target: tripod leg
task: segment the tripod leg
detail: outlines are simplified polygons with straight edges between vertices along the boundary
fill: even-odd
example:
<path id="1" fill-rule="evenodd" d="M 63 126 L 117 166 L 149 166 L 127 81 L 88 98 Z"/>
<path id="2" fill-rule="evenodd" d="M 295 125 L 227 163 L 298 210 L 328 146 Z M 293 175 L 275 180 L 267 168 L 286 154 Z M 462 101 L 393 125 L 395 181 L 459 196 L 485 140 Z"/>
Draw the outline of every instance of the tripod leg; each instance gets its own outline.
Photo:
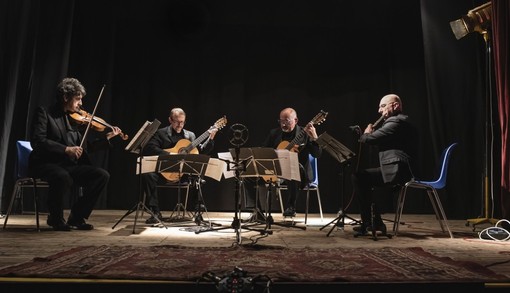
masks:
<path id="1" fill-rule="evenodd" d="M 292 222 L 288 223 L 283 222 L 285 223 L 274 222 L 273 218 L 271 214 L 272 191 L 273 187 L 278 188 L 279 187 L 274 186 L 272 182 L 270 180 L 267 192 L 267 204 L 268 214 L 266 218 L 266 230 L 267 230 L 271 229 L 271 225 L 275 225 L 283 227 L 297 228 L 299 229 L 306 230 L 306 226 L 302 227 L 303 226 L 297 226 L 293 219 Z"/>
<path id="2" fill-rule="evenodd" d="M 212 226 L 221 226 L 223 225 L 217 223 L 213 223 L 210 219 L 208 215 L 207 207 L 206 207 L 201 187 L 201 182 L 200 178 L 194 183 L 196 184 L 197 192 L 197 207 L 194 215 L 193 216 L 194 221 L 197 225 L 201 225 L 203 223 L 208 224 L 210 230 L 211 228 L 212 230 Z M 208 220 L 204 220 L 202 215 L 204 214 L 204 212 Z"/>
<path id="3" fill-rule="evenodd" d="M 129 210 L 116 222 L 112 228 L 113 229 L 127 216 L 134 212 L 138 209 L 138 203 L 136 204 Z"/>

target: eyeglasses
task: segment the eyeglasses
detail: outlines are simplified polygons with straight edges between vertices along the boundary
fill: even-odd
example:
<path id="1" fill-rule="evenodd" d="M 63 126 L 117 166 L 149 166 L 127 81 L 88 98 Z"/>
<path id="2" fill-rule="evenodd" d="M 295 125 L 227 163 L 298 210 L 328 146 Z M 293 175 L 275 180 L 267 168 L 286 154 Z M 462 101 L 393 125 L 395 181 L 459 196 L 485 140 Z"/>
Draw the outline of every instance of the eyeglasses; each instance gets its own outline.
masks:
<path id="1" fill-rule="evenodd" d="M 184 125 L 185 123 L 185 121 L 180 121 L 172 120 L 172 124 L 173 123 L 177 125 Z"/>
<path id="2" fill-rule="evenodd" d="M 278 119 L 277 122 L 281 124 L 289 124 L 293 122 L 295 120 L 293 119 L 288 118 L 286 119 Z"/>

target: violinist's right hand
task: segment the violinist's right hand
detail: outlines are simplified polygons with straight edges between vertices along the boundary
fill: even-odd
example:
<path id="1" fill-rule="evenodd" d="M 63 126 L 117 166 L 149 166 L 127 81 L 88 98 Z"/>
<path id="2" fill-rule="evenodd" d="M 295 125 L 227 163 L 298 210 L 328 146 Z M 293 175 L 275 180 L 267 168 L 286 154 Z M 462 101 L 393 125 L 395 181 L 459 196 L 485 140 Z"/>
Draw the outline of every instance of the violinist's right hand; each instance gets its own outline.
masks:
<path id="1" fill-rule="evenodd" d="M 79 159 L 81 156 L 83 152 L 83 151 L 82 147 L 76 146 L 67 146 L 65 150 L 66 155 L 67 155 L 72 159 Z"/>

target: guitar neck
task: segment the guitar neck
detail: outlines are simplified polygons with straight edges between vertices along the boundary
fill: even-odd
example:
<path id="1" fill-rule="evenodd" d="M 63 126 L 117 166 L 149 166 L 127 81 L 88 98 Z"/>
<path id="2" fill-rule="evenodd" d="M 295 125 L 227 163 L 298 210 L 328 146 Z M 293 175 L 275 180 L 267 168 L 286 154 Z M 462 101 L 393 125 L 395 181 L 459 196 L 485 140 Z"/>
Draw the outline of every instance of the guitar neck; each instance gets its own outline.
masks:
<path id="1" fill-rule="evenodd" d="M 301 129 L 296 135 L 294 139 L 284 148 L 291 151 L 297 143 L 301 141 L 305 133 L 304 129 Z"/>
<path id="2" fill-rule="evenodd" d="M 209 130 L 206 131 L 194 140 L 191 143 L 191 144 L 186 147 L 186 152 L 188 153 L 192 150 L 194 149 L 203 141 L 209 136 Z"/>

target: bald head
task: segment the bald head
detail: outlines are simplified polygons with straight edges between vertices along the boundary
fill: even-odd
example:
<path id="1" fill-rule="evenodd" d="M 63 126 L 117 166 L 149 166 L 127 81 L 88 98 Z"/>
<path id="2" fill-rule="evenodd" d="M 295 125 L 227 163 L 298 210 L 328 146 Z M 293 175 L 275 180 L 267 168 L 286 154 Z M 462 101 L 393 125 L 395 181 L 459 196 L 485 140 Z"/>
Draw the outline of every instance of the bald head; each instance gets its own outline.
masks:
<path id="1" fill-rule="evenodd" d="M 400 97 L 395 94 L 387 94 L 381 98 L 379 105 L 379 113 L 384 116 L 387 117 L 396 115 L 402 112 L 402 103 Z"/>

